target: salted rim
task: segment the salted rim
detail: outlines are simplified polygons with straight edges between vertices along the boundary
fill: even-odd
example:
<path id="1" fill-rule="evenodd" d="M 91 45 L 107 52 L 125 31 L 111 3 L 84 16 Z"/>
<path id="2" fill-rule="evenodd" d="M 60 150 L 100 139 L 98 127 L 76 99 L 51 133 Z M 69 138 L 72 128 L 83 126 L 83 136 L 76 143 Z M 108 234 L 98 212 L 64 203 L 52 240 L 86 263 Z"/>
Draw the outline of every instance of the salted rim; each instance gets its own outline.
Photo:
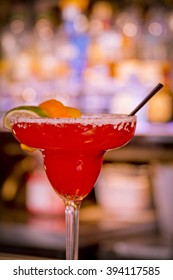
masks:
<path id="1" fill-rule="evenodd" d="M 79 123 L 84 125 L 93 124 L 99 125 L 110 124 L 116 124 L 120 123 L 131 122 L 131 123 L 136 122 L 136 116 L 129 116 L 125 114 L 86 114 L 84 115 L 83 115 L 79 118 L 49 118 L 43 117 L 45 118 L 39 117 L 35 117 L 15 116 L 10 119 L 10 123 L 12 124 L 25 122 L 26 123 L 34 123 L 41 124 L 43 123 L 56 125 L 57 124 L 68 124 L 75 123 L 73 124 Z"/>

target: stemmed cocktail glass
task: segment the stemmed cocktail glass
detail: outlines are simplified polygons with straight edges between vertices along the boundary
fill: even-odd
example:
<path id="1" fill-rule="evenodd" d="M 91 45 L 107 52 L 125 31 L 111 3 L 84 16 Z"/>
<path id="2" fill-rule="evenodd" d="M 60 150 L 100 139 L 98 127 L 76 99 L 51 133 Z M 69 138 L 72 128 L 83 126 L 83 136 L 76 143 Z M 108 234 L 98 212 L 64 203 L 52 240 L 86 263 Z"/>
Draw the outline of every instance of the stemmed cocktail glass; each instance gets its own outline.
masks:
<path id="1" fill-rule="evenodd" d="M 108 150 L 118 148 L 128 143 L 134 135 L 136 124 L 136 116 L 109 114 L 103 114 L 97 115 L 94 114 L 90 115 L 84 115 L 80 118 L 40 118 L 16 117 L 11 119 L 12 131 L 17 140 L 25 145 L 39 149 L 42 153 L 44 161 L 45 171 L 54 189 L 63 200 L 65 204 L 66 230 L 66 259 L 78 259 L 78 251 L 79 211 L 82 200 L 88 195 L 94 186 L 99 174 L 102 164 L 104 153 Z"/>
<path id="2" fill-rule="evenodd" d="M 24 116 L 21 113 L 24 107 L 22 107 L 8 111 L 4 119 L 4 127 L 11 129 L 17 140 L 24 145 L 38 149 L 42 152 L 44 163 L 46 173 L 54 189 L 63 200 L 65 205 L 66 227 L 66 259 L 78 259 L 78 242 L 79 220 L 79 211 L 82 200 L 88 195 L 94 186 L 100 172 L 104 155 L 107 150 L 119 148 L 128 143 L 134 135 L 136 126 L 136 114 L 149 100 L 153 96 L 164 86 L 160 82 L 129 115 L 105 114 L 98 114 L 84 115 L 74 118 L 59 118 L 39 117 L 38 114 L 28 114 L 28 110 L 36 110 L 32 107 L 26 108 Z"/>

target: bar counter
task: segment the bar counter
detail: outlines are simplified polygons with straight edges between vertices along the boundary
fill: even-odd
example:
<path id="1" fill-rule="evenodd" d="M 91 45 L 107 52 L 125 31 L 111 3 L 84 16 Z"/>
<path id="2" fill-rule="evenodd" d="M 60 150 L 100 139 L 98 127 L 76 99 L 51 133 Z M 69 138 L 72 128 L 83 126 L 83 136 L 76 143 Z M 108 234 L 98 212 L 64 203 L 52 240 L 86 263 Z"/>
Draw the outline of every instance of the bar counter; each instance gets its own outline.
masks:
<path id="1" fill-rule="evenodd" d="M 153 212 L 144 213 L 132 221 L 125 220 L 121 221 L 97 206 L 88 206 L 81 209 L 80 222 L 79 249 L 79 259 L 116 259 L 120 258 L 157 259 L 170 259 L 172 256 L 172 251 L 169 240 L 163 238 L 159 235 L 155 216 Z M 17 210 L 3 209 L 3 217 L 0 222 L 0 247 L 1 257 L 6 254 L 12 254 L 22 258 L 26 258 L 65 259 L 65 225 L 63 216 L 57 217 L 37 217 L 29 214 L 25 211 Z"/>

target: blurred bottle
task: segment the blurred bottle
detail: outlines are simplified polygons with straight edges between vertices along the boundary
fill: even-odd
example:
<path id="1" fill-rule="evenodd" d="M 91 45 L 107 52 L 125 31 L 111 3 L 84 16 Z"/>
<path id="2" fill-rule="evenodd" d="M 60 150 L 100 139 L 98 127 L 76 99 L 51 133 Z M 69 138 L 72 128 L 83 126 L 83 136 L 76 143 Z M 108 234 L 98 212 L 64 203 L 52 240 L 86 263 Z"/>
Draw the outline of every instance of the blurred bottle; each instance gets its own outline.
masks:
<path id="1" fill-rule="evenodd" d="M 6 157 L 8 160 L 8 168 L 6 167 L 8 170 L 4 179 L 1 186 L 1 190 L 0 194 L 3 205 L 8 207 L 19 208 L 24 209 L 26 205 L 26 184 L 27 178 L 30 172 L 32 172 L 34 165 L 33 159 L 30 157 L 24 156 L 24 154 L 16 149 L 18 147 L 13 143 L 11 143 L 4 147 L 4 151 L 7 147 L 9 152 L 5 153 L 4 163 L 6 166 L 7 163 L 5 159 Z M 3 154 L 0 155 L 3 156 Z M 4 172 L 5 174 L 5 169 Z"/>
<path id="2" fill-rule="evenodd" d="M 170 64 L 167 62 L 161 65 L 161 71 L 163 79 L 164 88 L 151 99 L 149 103 L 148 112 L 148 118 L 150 122 L 159 122 L 163 123 L 172 121 L 173 119 L 173 93 L 171 85 L 171 69 Z"/>

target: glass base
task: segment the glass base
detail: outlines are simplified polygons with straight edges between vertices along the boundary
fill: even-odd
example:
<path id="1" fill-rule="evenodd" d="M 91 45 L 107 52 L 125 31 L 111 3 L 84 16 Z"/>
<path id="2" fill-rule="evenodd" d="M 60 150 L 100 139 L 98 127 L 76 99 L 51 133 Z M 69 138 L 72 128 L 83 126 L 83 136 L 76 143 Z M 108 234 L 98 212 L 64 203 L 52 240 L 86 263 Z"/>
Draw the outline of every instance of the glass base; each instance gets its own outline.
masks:
<path id="1" fill-rule="evenodd" d="M 66 228 L 66 260 L 77 260 L 78 258 L 79 236 L 79 213 L 81 202 L 81 201 L 74 202 L 74 201 L 65 200 L 65 208 Z"/>

